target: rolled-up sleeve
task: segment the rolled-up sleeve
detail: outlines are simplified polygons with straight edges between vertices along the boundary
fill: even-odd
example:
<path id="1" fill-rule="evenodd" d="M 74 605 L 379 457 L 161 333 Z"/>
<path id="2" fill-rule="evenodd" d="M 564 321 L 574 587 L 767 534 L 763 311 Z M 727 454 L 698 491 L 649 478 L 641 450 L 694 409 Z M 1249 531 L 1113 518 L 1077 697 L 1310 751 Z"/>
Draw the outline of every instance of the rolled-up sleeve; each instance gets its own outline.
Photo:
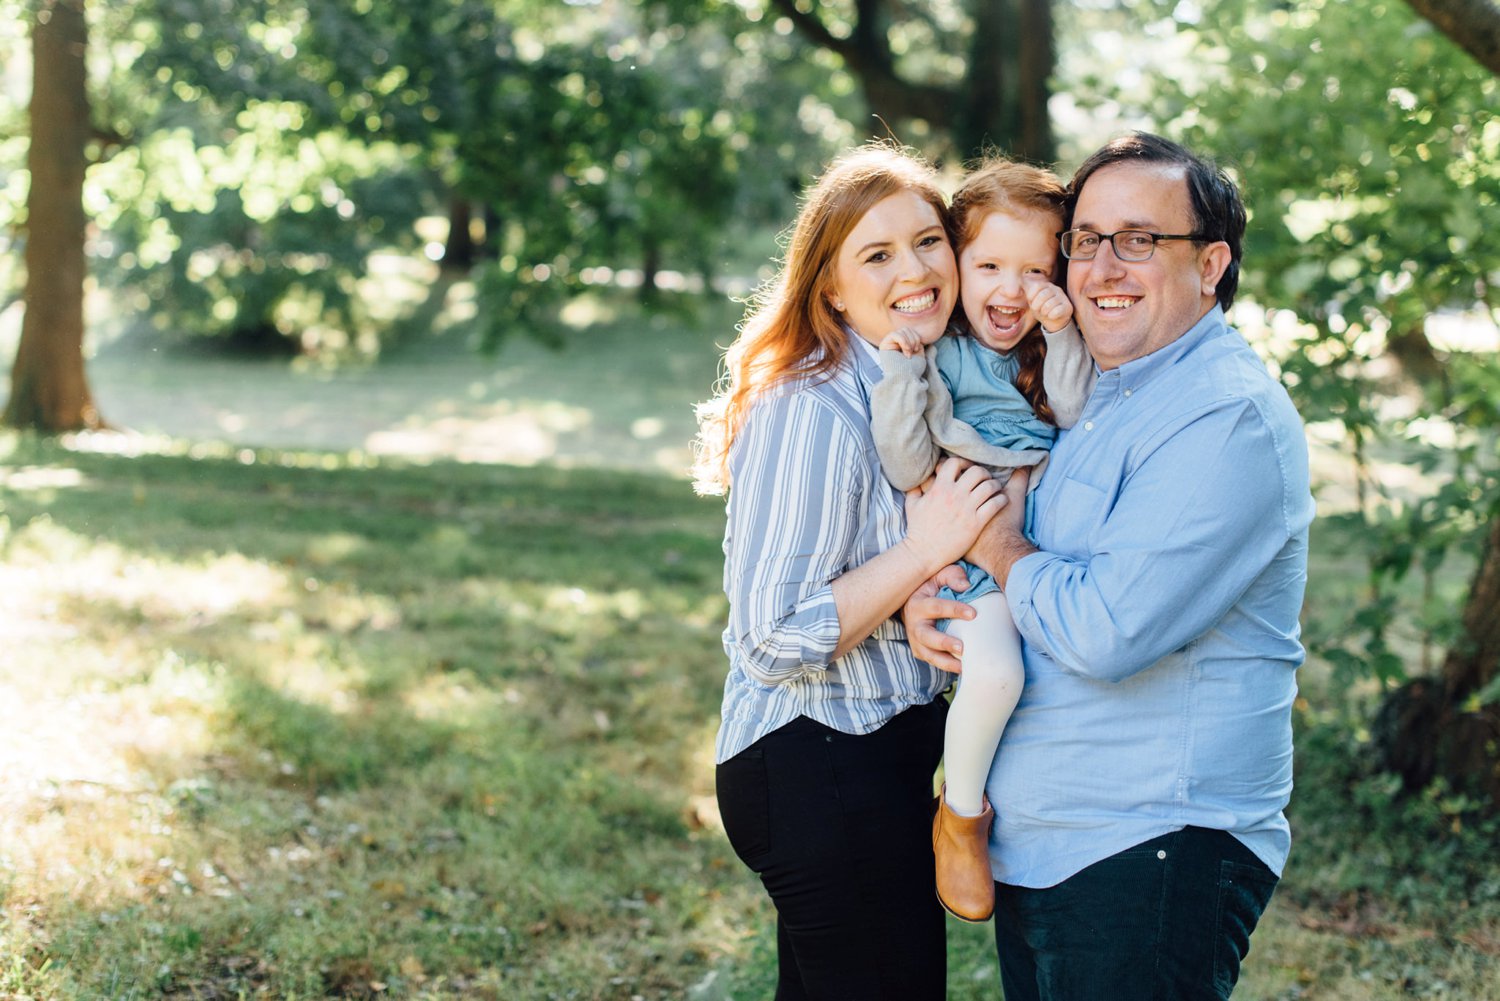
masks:
<path id="1" fill-rule="evenodd" d="M 860 517 L 869 489 L 869 465 L 864 442 L 841 414 L 811 393 L 792 393 L 758 400 L 736 441 L 730 460 L 731 487 L 726 550 L 725 589 L 730 601 L 730 625 L 725 639 L 747 674 L 761 684 L 776 685 L 826 670 L 839 640 L 840 625 L 830 583 L 848 569 L 860 533 Z"/>
<path id="2" fill-rule="evenodd" d="M 934 349 L 929 347 L 924 354 L 908 357 L 896 350 L 881 350 L 879 358 L 884 378 L 871 390 L 872 432 L 884 475 L 898 489 L 909 490 L 918 486 L 931 475 L 941 454 L 926 420 L 930 392 L 948 393 L 939 378 L 929 389 L 929 377 L 936 379 L 936 366 L 929 368 Z M 951 415 L 951 399 L 947 407 Z"/>
<path id="3" fill-rule="evenodd" d="M 1141 456 L 1116 494 L 1091 493 L 1087 483 L 1063 483 L 1053 495 L 1068 519 L 1087 524 L 1087 554 L 1075 557 L 1043 552 L 1027 556 L 1012 567 L 1005 589 L 1016 624 L 1026 641 L 1066 671 L 1101 680 L 1124 680 L 1203 634 L 1234 605 L 1298 529 L 1288 508 L 1288 482 L 1271 428 L 1254 404 L 1237 398 L 1204 410 L 1155 442 L 1141 443 Z"/>

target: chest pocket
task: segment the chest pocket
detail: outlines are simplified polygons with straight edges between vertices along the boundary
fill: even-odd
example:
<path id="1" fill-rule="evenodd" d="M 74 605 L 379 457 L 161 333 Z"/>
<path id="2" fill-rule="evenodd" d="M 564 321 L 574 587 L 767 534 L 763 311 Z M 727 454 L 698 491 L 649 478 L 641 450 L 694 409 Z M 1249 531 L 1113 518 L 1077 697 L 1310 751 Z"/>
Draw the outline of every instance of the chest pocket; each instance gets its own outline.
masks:
<path id="1" fill-rule="evenodd" d="M 1063 478 L 1044 496 L 1039 495 L 1035 522 L 1037 542 L 1041 549 L 1072 558 L 1082 558 L 1089 553 L 1093 537 L 1109 513 L 1111 499 L 1103 490 L 1075 478 Z"/>

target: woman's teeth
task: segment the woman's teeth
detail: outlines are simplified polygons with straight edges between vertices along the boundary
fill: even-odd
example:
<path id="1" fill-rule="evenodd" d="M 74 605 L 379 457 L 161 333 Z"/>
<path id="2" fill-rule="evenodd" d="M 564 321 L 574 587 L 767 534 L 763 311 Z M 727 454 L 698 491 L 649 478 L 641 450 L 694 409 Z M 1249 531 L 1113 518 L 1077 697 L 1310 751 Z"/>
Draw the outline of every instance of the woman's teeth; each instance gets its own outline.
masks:
<path id="1" fill-rule="evenodd" d="M 923 293 L 900 300 L 893 304 L 893 308 L 903 313 L 919 313 L 931 307 L 936 302 L 936 294 L 932 289 Z"/>

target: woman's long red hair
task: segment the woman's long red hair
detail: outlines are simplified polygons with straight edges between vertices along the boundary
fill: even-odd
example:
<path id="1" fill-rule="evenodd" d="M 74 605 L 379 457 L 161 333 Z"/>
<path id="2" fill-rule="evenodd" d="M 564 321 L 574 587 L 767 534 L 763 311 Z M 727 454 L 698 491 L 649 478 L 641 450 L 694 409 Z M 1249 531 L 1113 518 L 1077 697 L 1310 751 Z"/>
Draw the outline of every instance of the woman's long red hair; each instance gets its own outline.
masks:
<path id="1" fill-rule="evenodd" d="M 836 256 L 846 237 L 870 208 L 895 193 L 912 190 L 935 207 L 940 219 L 947 220 L 946 203 L 932 167 L 908 150 L 889 142 L 874 142 L 854 149 L 834 159 L 807 193 L 790 233 L 780 271 L 752 296 L 738 336 L 726 351 L 714 398 L 698 406 L 699 435 L 695 443 L 694 482 L 698 493 L 721 494 L 729 487 L 728 453 L 756 398 L 778 385 L 796 377 L 826 378 L 847 358 L 849 336 L 828 299 L 833 285 Z"/>

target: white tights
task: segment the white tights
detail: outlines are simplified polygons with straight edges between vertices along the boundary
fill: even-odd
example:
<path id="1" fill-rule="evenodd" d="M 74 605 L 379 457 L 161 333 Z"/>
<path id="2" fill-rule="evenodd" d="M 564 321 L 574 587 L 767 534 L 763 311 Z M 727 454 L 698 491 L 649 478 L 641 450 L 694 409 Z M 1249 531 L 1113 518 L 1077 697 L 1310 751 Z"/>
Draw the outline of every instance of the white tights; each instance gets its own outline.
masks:
<path id="1" fill-rule="evenodd" d="M 996 590 L 972 601 L 977 614 L 973 620 L 951 620 L 947 631 L 963 641 L 962 675 L 947 718 L 944 754 L 946 800 L 950 808 L 961 815 L 974 816 L 982 812 L 984 787 L 1001 735 L 1020 696 L 1024 681 L 1020 640 L 1003 593 Z"/>

